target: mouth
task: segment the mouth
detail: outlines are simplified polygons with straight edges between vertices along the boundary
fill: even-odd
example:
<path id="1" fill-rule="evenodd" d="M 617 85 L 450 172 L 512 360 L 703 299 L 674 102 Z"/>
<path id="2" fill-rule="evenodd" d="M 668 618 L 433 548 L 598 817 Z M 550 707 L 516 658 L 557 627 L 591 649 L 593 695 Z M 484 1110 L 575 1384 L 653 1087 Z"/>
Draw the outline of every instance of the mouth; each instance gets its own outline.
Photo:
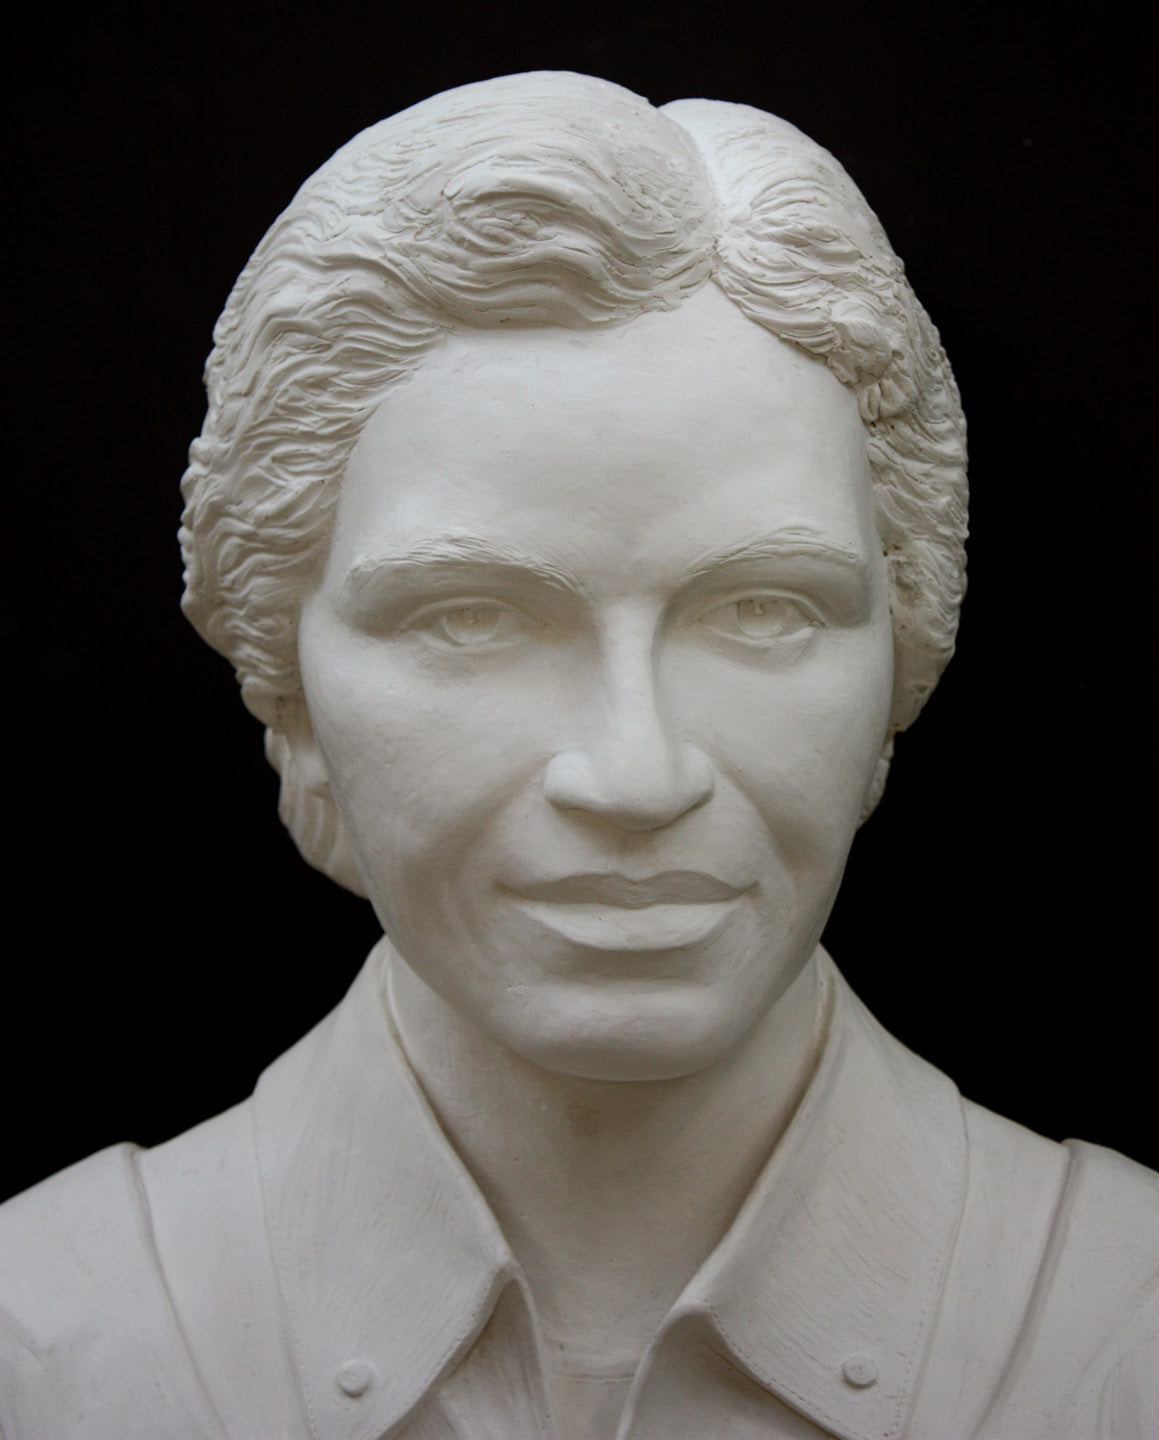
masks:
<path id="1" fill-rule="evenodd" d="M 610 872 L 580 873 L 556 879 L 513 887 L 513 893 L 522 899 L 550 904 L 607 906 L 632 910 L 661 905 L 687 905 L 708 904 L 735 899 L 748 887 L 736 887 L 704 872 L 674 869 L 641 879 Z"/>
<path id="2" fill-rule="evenodd" d="M 665 951 L 704 942 L 727 921 L 737 901 L 749 887 L 739 887 L 702 872 L 678 870 L 637 879 L 614 873 L 585 873 L 520 886 L 510 891 L 526 914 L 562 938 L 587 948 L 609 951 Z"/>

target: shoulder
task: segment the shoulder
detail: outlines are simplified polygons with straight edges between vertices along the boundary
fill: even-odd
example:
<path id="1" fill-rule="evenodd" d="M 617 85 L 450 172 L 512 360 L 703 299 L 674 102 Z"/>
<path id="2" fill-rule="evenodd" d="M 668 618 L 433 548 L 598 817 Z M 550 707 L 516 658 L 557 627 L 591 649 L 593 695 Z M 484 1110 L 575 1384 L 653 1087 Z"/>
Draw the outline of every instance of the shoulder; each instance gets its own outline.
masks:
<path id="1" fill-rule="evenodd" d="M 218 1440 L 252 1434 L 304 1435 L 309 1431 L 296 1376 L 258 1151 L 290 1154 L 296 1165 L 270 1182 L 293 1186 L 274 1216 L 297 1215 L 326 1161 L 343 1173 L 349 1162 L 347 1099 L 364 1084 L 366 1043 L 350 1042 L 350 1027 L 359 1025 L 358 1004 L 342 1007 L 267 1069 L 254 1097 L 152 1150 L 122 1144 L 100 1153 L 0 1206 L 0 1440 Z M 317 1095 L 336 1096 L 337 1114 L 318 1114 Z M 333 1209 L 322 1203 L 323 1239 L 333 1231 Z M 344 1064 L 354 1077 L 345 1087 L 333 1079 Z M 307 1251 L 290 1248 L 291 1267 Z"/>
<path id="2" fill-rule="evenodd" d="M 1117 1351 L 1136 1339 L 1159 1347 L 1159 1175 L 1114 1151 L 1074 1139 L 1059 1145 L 967 1103 L 972 1185 L 988 1216 L 1001 1216 L 1002 1229 L 1019 1237 L 1020 1248 L 1034 1260 L 1033 1283 L 1023 1327 L 1022 1345 L 1062 1347 L 1077 1360 L 1081 1351 L 1089 1357 L 1112 1344 Z M 1159 1390 L 1159 1349 L 1151 1350 L 1157 1386 Z"/>
<path id="3" fill-rule="evenodd" d="M 1115 1152 L 1083 1142 L 1068 1141 L 1069 1167 L 1009 1386 L 1018 1399 L 1013 1415 L 1041 1410 L 1050 1396 L 1059 1416 L 1059 1435 L 1125 1437 L 1159 1435 L 1159 1176 Z"/>
<path id="4" fill-rule="evenodd" d="M 1021 1440 L 1139 1440 L 1159 1434 L 1159 1176 L 1111 1150 L 1081 1142 L 1055 1143 L 966 1101 L 963 1105 L 970 1155 L 967 1191 L 927 1370 L 926 1410 L 974 1418 L 964 1432 L 979 1437 L 1018 1435 Z"/>
<path id="5" fill-rule="evenodd" d="M 212 1438 L 223 1434 L 203 1388 L 174 1307 L 158 1251 L 153 1216 L 141 1170 L 147 1153 L 126 1144 L 102 1151 L 0 1206 L 0 1434 L 7 1440 L 109 1440 L 187 1440 L 190 1434 Z M 171 1143 L 175 1162 L 190 1149 L 188 1136 Z"/>
<path id="6" fill-rule="evenodd" d="M 50 1440 L 54 1437 L 95 1437 L 118 1432 L 107 1427 L 135 1414 L 152 1412 L 160 1422 L 154 1432 L 159 1438 L 180 1433 L 166 1423 L 163 1400 L 170 1387 L 158 1385 L 158 1377 L 170 1375 L 181 1346 L 154 1259 L 147 1213 L 141 1201 L 135 1146 L 121 1145 L 99 1153 L 0 1206 L 0 1432 L 10 1440 Z"/>

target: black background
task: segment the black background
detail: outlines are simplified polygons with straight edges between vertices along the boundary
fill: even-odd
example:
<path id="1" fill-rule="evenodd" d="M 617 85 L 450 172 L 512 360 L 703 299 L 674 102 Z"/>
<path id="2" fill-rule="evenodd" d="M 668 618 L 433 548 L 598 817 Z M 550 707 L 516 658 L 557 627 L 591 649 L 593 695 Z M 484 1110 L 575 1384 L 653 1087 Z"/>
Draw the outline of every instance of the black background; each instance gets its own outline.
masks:
<path id="1" fill-rule="evenodd" d="M 838 154 L 877 210 L 950 351 L 971 425 L 973 524 L 971 583 L 957 660 L 899 754 L 884 805 L 858 841 L 827 942 L 855 987 L 898 1036 L 956 1077 L 966 1094 L 1047 1134 L 1098 1139 L 1159 1168 L 1155 1099 L 1154 816 L 1156 229 L 1150 36 L 1089 6 L 736 5 L 415 4 L 404 6 L 102 6 L 97 14 L 40 9 L 17 50 L 6 244 L 7 553 L 4 615 L 9 832 L 2 1059 L 4 1194 L 112 1141 L 154 1143 L 243 1098 L 265 1065 L 339 998 L 377 932 L 370 910 L 303 865 L 275 817 L 276 782 L 228 672 L 178 615 L 177 484 L 204 410 L 199 377 L 214 320 L 245 258 L 300 182 L 355 130 L 443 88 L 503 72 L 557 67 L 599 73 L 659 102 L 691 94 L 747 102 L 783 115 Z"/>

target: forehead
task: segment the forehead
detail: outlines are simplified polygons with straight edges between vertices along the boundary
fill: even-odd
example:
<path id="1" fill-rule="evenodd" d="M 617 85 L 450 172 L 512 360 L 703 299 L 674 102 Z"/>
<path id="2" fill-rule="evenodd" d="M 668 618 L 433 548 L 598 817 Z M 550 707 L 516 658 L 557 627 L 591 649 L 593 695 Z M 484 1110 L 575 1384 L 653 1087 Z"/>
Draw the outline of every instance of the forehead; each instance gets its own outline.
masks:
<path id="1" fill-rule="evenodd" d="M 764 531 L 816 529 L 840 547 L 861 552 L 872 543 L 870 470 L 855 399 L 822 364 L 753 324 L 711 283 L 674 311 L 647 313 L 627 323 L 584 330 L 532 329 L 454 334 L 429 355 L 410 378 L 392 389 L 366 427 L 347 468 L 338 508 L 332 558 L 354 563 L 377 549 L 411 548 L 453 535 L 501 542 L 522 536 L 543 551 L 629 569 L 669 549 L 728 548 Z"/>

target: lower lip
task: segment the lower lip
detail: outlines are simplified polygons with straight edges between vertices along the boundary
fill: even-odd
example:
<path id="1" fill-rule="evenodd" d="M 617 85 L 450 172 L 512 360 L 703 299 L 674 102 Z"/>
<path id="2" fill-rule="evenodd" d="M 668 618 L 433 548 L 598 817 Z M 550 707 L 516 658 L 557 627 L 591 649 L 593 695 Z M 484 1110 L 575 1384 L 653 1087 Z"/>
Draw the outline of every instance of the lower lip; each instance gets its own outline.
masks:
<path id="1" fill-rule="evenodd" d="M 659 904 L 638 908 L 582 903 L 571 904 L 523 900 L 519 903 L 525 913 L 562 938 L 588 948 L 605 951 L 666 951 L 694 945 L 709 939 L 727 920 L 737 902 L 735 897 L 720 902 Z"/>

